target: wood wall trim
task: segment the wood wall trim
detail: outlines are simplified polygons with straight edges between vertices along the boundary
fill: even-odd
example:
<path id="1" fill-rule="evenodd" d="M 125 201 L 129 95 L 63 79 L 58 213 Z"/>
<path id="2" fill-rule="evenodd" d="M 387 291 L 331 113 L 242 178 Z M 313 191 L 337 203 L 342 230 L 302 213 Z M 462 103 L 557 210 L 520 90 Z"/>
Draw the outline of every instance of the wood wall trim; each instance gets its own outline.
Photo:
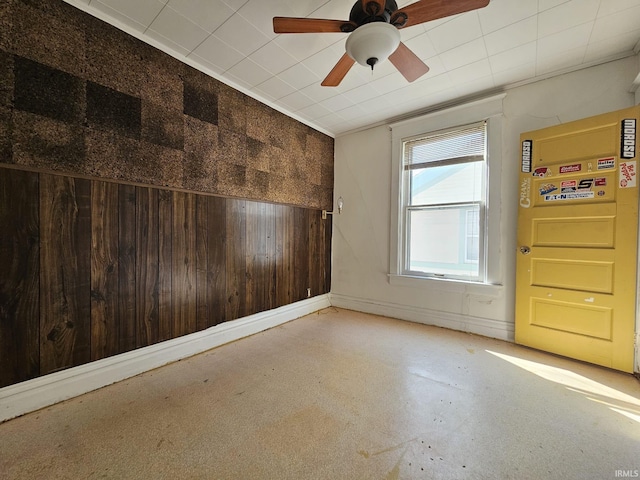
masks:
<path id="1" fill-rule="evenodd" d="M 0 167 L 0 251 L 6 276 L 0 284 L 0 297 L 4 304 L 0 310 L 0 387 L 186 335 L 229 321 L 307 299 L 307 287 L 313 296 L 329 293 L 330 281 L 331 222 L 322 222 L 319 210 L 161 189 Z"/>

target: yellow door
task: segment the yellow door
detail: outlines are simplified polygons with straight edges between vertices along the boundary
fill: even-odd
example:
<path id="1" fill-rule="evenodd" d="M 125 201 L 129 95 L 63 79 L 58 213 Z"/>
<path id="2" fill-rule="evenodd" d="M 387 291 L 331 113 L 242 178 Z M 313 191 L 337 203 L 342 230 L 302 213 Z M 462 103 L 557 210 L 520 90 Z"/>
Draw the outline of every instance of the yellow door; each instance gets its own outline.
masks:
<path id="1" fill-rule="evenodd" d="M 633 372 L 636 292 L 638 209 L 637 151 L 636 132 L 640 108 L 635 107 L 521 135 L 522 159 L 520 178 L 516 288 L 516 343 L 628 372 Z"/>

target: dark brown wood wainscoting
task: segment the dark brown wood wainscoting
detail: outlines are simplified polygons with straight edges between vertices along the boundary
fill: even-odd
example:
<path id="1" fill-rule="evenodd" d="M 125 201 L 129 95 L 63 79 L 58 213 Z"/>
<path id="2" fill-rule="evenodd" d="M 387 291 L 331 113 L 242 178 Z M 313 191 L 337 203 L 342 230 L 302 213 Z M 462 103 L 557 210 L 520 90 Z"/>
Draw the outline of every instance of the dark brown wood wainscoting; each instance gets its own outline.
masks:
<path id="1" fill-rule="evenodd" d="M 330 291 L 331 220 L 323 221 L 319 210 L 58 175 L 0 168 L 0 387 L 188 334 L 228 321 L 306 299 L 308 287 L 313 297 Z"/>

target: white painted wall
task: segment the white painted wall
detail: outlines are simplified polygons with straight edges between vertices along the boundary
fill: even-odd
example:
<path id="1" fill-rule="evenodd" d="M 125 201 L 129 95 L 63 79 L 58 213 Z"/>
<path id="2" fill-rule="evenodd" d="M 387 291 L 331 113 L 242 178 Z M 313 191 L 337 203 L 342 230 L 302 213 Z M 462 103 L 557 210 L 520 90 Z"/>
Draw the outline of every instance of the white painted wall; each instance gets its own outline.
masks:
<path id="1" fill-rule="evenodd" d="M 501 285 L 487 289 L 433 280 L 424 282 L 420 287 L 388 283 L 389 262 L 391 191 L 391 133 L 389 127 L 381 126 L 335 138 L 335 197 L 344 197 L 343 214 L 334 216 L 333 247 L 333 266 L 331 300 L 333 305 L 462 330 L 509 340 L 513 340 L 514 310 L 514 291 L 519 158 L 520 150 L 519 137 L 520 133 L 629 107 L 635 105 L 635 95 L 629 90 L 638 73 L 638 57 L 624 59 L 572 73 L 509 89 L 503 101 L 501 195 L 501 204 L 490 207 L 500 209 L 500 235 L 496 261 Z"/>

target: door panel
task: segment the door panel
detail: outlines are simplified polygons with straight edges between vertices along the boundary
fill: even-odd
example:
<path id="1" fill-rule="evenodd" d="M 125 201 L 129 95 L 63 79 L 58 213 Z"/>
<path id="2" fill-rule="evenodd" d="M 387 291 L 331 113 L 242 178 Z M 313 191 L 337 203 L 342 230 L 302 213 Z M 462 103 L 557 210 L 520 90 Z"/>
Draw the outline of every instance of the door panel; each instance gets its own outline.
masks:
<path id="1" fill-rule="evenodd" d="M 590 126 L 588 119 L 582 130 L 541 139 L 538 146 L 540 158 L 547 164 L 565 163 L 569 161 L 592 157 L 602 157 L 615 155 L 619 142 L 617 122 L 603 125 Z"/>
<path id="2" fill-rule="evenodd" d="M 613 294 L 613 262 L 556 259 L 546 258 L 544 259 L 532 259 L 531 278 L 531 285 L 551 287 Z"/>
<path id="3" fill-rule="evenodd" d="M 546 217 L 532 219 L 532 237 L 531 242 L 532 246 L 561 247 L 588 247 L 613 248 L 615 231 L 615 215 L 594 215 L 573 218 L 560 216 L 553 218 Z M 560 214 L 556 209 L 553 214 Z M 578 208 L 574 207 L 573 211 L 577 212 Z"/>
<path id="4" fill-rule="evenodd" d="M 640 109 L 636 107 L 523 134 L 523 159 L 520 177 L 520 196 L 516 285 L 516 343 L 628 372 L 633 370 L 636 288 L 638 209 L 638 190 L 636 182 L 635 127 L 632 133 L 634 143 L 627 154 L 621 148 L 629 143 L 628 119 L 637 119 Z"/>
<path id="5" fill-rule="evenodd" d="M 582 305 L 567 302 L 553 301 L 542 299 L 535 299 L 532 304 L 532 325 L 543 327 L 565 332 L 584 335 L 611 341 L 612 312 L 611 308 Z"/>

